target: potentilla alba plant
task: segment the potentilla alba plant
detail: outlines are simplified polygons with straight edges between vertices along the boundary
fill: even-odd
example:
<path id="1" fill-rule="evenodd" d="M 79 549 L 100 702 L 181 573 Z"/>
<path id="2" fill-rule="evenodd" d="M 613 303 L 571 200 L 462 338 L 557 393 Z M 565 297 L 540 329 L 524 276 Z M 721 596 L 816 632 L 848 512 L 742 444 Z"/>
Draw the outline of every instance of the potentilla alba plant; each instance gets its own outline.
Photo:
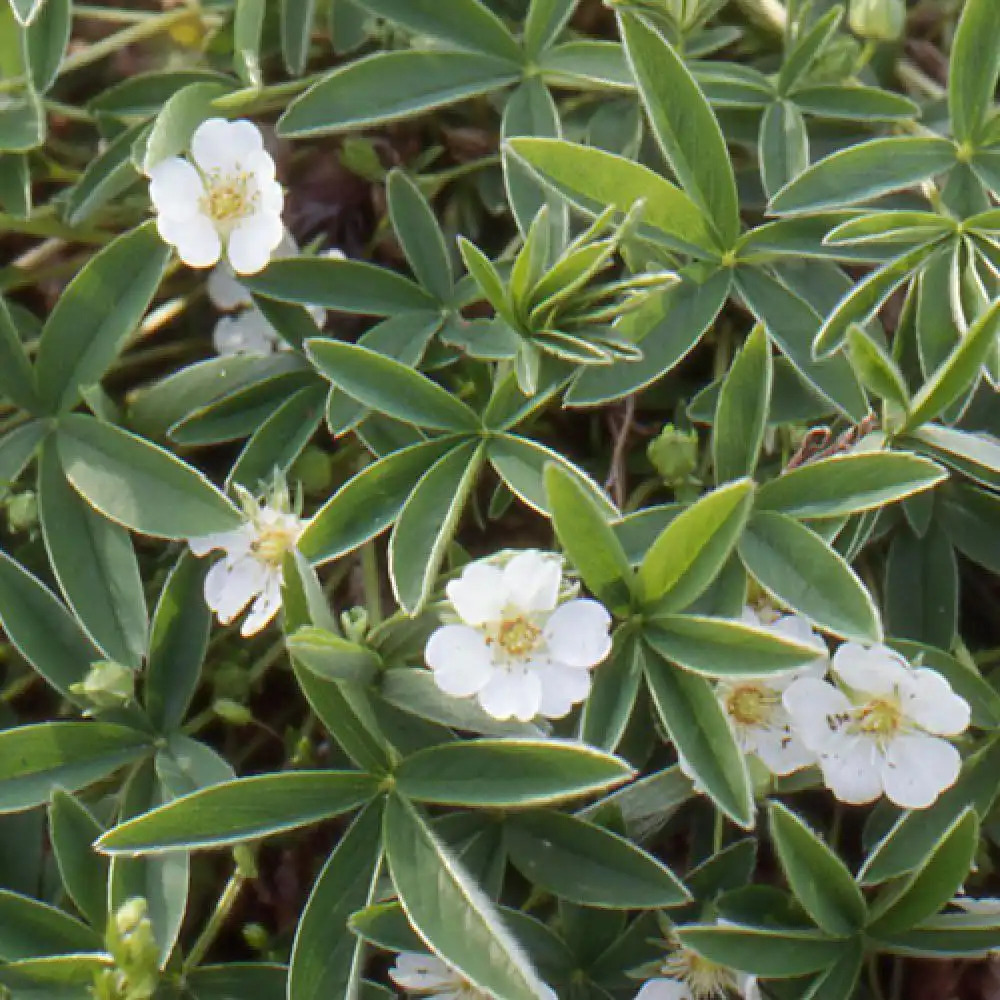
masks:
<path id="1" fill-rule="evenodd" d="M 230 624 L 250 604 L 250 609 L 239 630 L 244 637 L 254 635 L 271 622 L 281 607 L 282 565 L 286 554 L 295 547 L 306 524 L 292 508 L 287 488 L 276 484 L 263 502 L 240 490 L 240 498 L 246 519 L 244 524 L 233 530 L 190 539 L 188 544 L 196 556 L 204 556 L 214 550 L 223 550 L 224 556 L 208 571 L 204 586 L 205 599 L 222 624 Z"/>
<path id="2" fill-rule="evenodd" d="M 823 678 L 828 670 L 829 654 L 825 641 L 801 615 L 781 614 L 771 609 L 758 610 L 747 605 L 741 615 L 744 622 L 817 648 L 817 659 L 807 667 L 786 673 L 757 677 L 742 677 L 731 682 L 721 682 L 715 690 L 732 725 L 741 749 L 746 753 L 756 755 L 773 775 L 785 776 L 815 763 L 817 758 L 794 729 L 793 720 L 782 700 L 782 693 L 795 681 L 804 677 Z"/>
<path id="3" fill-rule="evenodd" d="M 483 709 L 494 718 L 527 721 L 539 716 L 560 718 L 588 696 L 591 682 L 590 670 L 606 658 L 611 648 L 609 632 L 612 617 L 599 601 L 576 597 L 560 603 L 564 580 L 560 556 L 528 549 L 517 554 L 477 561 L 465 567 L 460 577 L 448 583 L 446 593 L 458 622 L 443 625 L 429 637 L 424 656 L 441 691 L 456 697 L 475 697 Z"/>
<path id="4" fill-rule="evenodd" d="M 884 646 L 863 646 L 849 641 L 838 648 L 831 664 L 835 684 L 812 677 L 799 678 L 785 690 L 783 701 L 804 744 L 817 754 L 826 784 L 840 801 L 855 804 L 869 803 L 883 795 L 902 808 L 921 809 L 929 806 L 957 779 L 961 765 L 960 753 L 947 738 L 964 733 L 970 722 L 970 706 L 954 692 L 946 679 L 933 669 L 912 667 L 901 655 Z"/>
<path id="5" fill-rule="evenodd" d="M 191 161 L 181 157 L 169 157 L 149 169 L 150 195 L 156 214 L 157 228 L 163 240 L 174 247 L 184 264 L 203 269 L 214 265 L 224 256 L 236 274 L 255 274 L 265 267 L 285 234 L 282 220 L 283 192 L 275 177 L 275 163 L 264 148 L 261 133 L 251 122 L 211 118 L 202 123 L 193 134 L 190 146 Z"/>

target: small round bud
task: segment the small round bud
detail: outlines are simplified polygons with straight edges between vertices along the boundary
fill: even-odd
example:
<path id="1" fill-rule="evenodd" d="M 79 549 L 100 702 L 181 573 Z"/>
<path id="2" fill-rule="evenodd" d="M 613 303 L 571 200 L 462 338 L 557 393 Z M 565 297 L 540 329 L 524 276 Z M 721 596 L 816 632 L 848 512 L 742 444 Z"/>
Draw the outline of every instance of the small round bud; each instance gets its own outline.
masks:
<path id="1" fill-rule="evenodd" d="M 134 698 L 135 675 L 129 668 L 115 661 L 108 660 L 94 662 L 84 680 L 70 685 L 70 691 L 97 709 L 120 707 Z"/>
<path id="2" fill-rule="evenodd" d="M 253 721 L 253 713 L 245 706 L 228 698 L 218 698 L 213 702 L 212 709 L 215 714 L 229 724 L 239 726 L 246 725 Z"/>
<path id="3" fill-rule="evenodd" d="M 647 454 L 652 464 L 667 485 L 676 486 L 685 483 L 698 466 L 698 436 L 695 430 L 685 431 L 679 430 L 672 424 L 667 424 L 656 438 L 648 445 Z"/>
<path id="4" fill-rule="evenodd" d="M 124 937 L 134 932 L 146 917 L 148 908 L 146 900 L 141 897 L 133 897 L 125 902 L 115 913 L 115 927 L 119 935 Z"/>
<path id="5" fill-rule="evenodd" d="M 36 526 L 38 519 L 38 507 L 36 494 L 30 490 L 11 496 L 6 502 L 8 528 L 13 533 L 28 531 Z"/>
<path id="6" fill-rule="evenodd" d="M 849 15 L 849 22 L 851 30 L 860 37 L 874 41 L 893 41 L 899 38 L 904 31 L 906 18 L 905 0 L 851 0 Z"/>

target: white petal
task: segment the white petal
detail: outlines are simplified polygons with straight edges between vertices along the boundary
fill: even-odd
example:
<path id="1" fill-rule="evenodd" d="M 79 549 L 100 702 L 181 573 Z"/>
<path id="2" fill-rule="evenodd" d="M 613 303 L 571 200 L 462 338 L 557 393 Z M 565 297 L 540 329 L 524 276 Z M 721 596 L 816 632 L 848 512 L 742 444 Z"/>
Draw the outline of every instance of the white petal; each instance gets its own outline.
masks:
<path id="1" fill-rule="evenodd" d="M 218 170 L 227 172 L 264 147 L 260 131 L 250 122 L 243 120 L 230 122 L 220 118 L 210 118 L 200 124 L 192 136 L 191 145 L 192 157 L 201 169 L 207 172 Z"/>
<path id="2" fill-rule="evenodd" d="M 557 608 L 548 620 L 544 630 L 548 651 L 553 659 L 570 666 L 584 668 L 593 666 L 603 661 L 611 651 L 611 640 L 609 634 L 611 616 L 600 602 L 589 599 L 575 599 Z"/>
<path id="3" fill-rule="evenodd" d="M 489 680 L 493 673 L 492 655 L 483 635 L 476 630 L 464 625 L 446 625 L 437 629 L 429 638 L 425 650 L 425 661 L 433 672 L 436 685 L 447 694 L 457 697 L 466 697 L 477 693 Z"/>
<path id="4" fill-rule="evenodd" d="M 281 588 L 282 578 L 280 568 L 276 569 L 272 568 L 268 575 L 264 589 L 253 603 L 247 616 L 242 624 L 240 631 L 242 636 L 248 637 L 257 633 L 270 623 L 281 608 L 282 600 Z"/>
<path id="5" fill-rule="evenodd" d="M 513 667 L 506 669 L 496 669 L 487 683 L 478 693 L 478 699 L 481 706 L 489 715 L 501 721 L 513 718 L 523 722 L 529 721 L 538 715 L 541 703 L 541 682 L 535 671 Z"/>
<path id="6" fill-rule="evenodd" d="M 737 972 L 736 976 L 738 988 L 745 1000 L 762 1000 L 762 996 L 760 990 L 756 977 Z"/>
<path id="7" fill-rule="evenodd" d="M 893 694 L 900 685 L 905 683 L 910 670 L 904 659 L 898 654 L 884 646 L 877 645 L 869 647 L 848 641 L 839 647 L 833 657 L 833 670 L 848 686 L 856 691 L 877 695 Z"/>
<path id="8" fill-rule="evenodd" d="M 220 356 L 244 355 L 267 355 L 287 346 L 261 312 L 256 309 L 247 309 L 232 317 L 220 317 L 213 331 L 213 345 Z"/>
<path id="9" fill-rule="evenodd" d="M 230 564 L 227 560 L 218 561 L 210 570 L 205 579 L 204 592 L 207 603 L 216 613 L 222 625 L 231 622 L 264 587 L 267 579 L 267 567 L 255 559 L 247 557 Z"/>
<path id="10" fill-rule="evenodd" d="M 513 557 L 504 568 L 503 575 L 507 599 L 510 604 L 524 612 L 551 611 L 556 607 L 562 576 L 562 561 L 557 555 L 527 549 Z"/>
<path id="11" fill-rule="evenodd" d="M 820 764 L 826 784 L 837 799 L 849 804 L 863 804 L 875 801 L 882 793 L 882 757 L 872 739 L 856 736 L 844 737 L 836 753 L 821 756 Z"/>
<path id="12" fill-rule="evenodd" d="M 389 972 L 390 979 L 405 990 L 418 991 L 446 989 L 457 985 L 455 973 L 441 960 L 433 956 L 414 953 L 401 953 L 397 957 L 394 967 Z"/>
<path id="13" fill-rule="evenodd" d="M 446 584 L 446 593 L 460 618 L 469 625 L 480 625 L 492 622 L 498 622 L 502 619 L 505 602 L 502 573 L 497 567 L 484 562 L 474 562 L 465 567 L 460 577 Z"/>
<path id="14" fill-rule="evenodd" d="M 895 804 L 903 808 L 920 809 L 930 806 L 942 792 L 956 782 L 961 766 L 961 758 L 956 748 L 946 740 L 924 735 L 902 735 L 893 740 L 887 748 L 882 769 L 882 778 L 887 797 Z"/>
<path id="15" fill-rule="evenodd" d="M 743 606 L 738 620 L 745 624 L 755 627 L 760 627 L 764 624 L 760 616 L 755 608 L 749 604 Z"/>
<path id="16" fill-rule="evenodd" d="M 932 669 L 920 668 L 912 671 L 909 684 L 903 689 L 903 708 L 907 716 L 927 731 L 939 735 L 957 736 L 967 729 L 970 721 L 970 705 L 954 692 L 946 678 Z"/>
<path id="17" fill-rule="evenodd" d="M 535 671 L 541 683 L 542 690 L 539 714 L 548 718 L 557 719 L 566 715 L 573 706 L 585 700 L 590 691 L 591 677 L 588 671 L 556 664 L 540 667 Z"/>
<path id="18" fill-rule="evenodd" d="M 790 721 L 784 723 L 779 716 L 767 728 L 755 727 L 752 734 L 754 751 L 772 774 L 786 776 L 817 762 L 816 754 L 807 748 L 800 738 L 791 728 Z"/>
<path id="19" fill-rule="evenodd" d="M 226 253 L 229 263 L 237 274 L 245 275 L 258 273 L 266 266 L 270 259 L 272 250 L 281 240 L 283 229 L 280 216 L 269 212 L 259 212 L 239 222 L 229 235 L 226 248 Z"/>
<path id="20" fill-rule="evenodd" d="M 683 982 L 673 979 L 655 979 L 645 983 L 636 995 L 635 1000 L 693 1000 L 693 995 L 689 987 Z"/>
<path id="21" fill-rule="evenodd" d="M 149 195 L 154 207 L 159 214 L 178 219 L 189 218 L 198 212 L 199 202 L 204 193 L 204 185 L 198 173 L 192 165 L 180 157 L 171 157 L 160 162 L 149 171 Z"/>
<path id="22" fill-rule="evenodd" d="M 1000 915 L 1000 898 L 983 898 L 977 899 L 962 895 L 957 895 L 951 900 L 952 904 L 969 913 L 991 916 Z"/>
<path id="23" fill-rule="evenodd" d="M 224 311 L 230 311 L 238 308 L 251 306 L 253 302 L 252 296 L 243 284 L 237 280 L 230 266 L 223 262 L 214 268 L 207 279 L 207 290 L 209 298 L 217 309 Z"/>
<path id="24" fill-rule="evenodd" d="M 839 718 L 852 710 L 852 704 L 845 694 L 827 682 L 811 677 L 796 679 L 783 693 L 782 702 L 789 715 L 794 729 L 808 748 L 821 753 L 828 746 L 837 745 L 842 738 L 843 724 Z"/>
<path id="25" fill-rule="evenodd" d="M 280 217 L 284 206 L 284 190 L 279 182 L 273 178 L 274 169 L 273 162 L 268 158 L 270 177 L 257 170 L 255 178 L 257 194 L 257 207 L 260 212 Z M 284 238 L 274 248 L 276 257 L 289 256 L 284 249 Z"/>
<path id="26" fill-rule="evenodd" d="M 170 216 L 159 215 L 156 220 L 158 231 L 165 242 L 174 246 L 180 259 L 191 268 L 207 268 L 218 262 L 222 247 L 219 235 L 211 221 L 200 213 L 182 221 Z"/>

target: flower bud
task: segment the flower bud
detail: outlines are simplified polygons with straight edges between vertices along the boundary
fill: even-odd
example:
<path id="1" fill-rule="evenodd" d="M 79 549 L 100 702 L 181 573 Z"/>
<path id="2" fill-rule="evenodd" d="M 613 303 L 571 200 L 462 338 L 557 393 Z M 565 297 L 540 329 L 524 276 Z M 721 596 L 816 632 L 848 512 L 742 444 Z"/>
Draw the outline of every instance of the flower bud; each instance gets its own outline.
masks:
<path id="1" fill-rule="evenodd" d="M 38 516 L 38 507 L 36 494 L 29 490 L 12 496 L 6 501 L 8 527 L 11 533 L 17 533 L 30 530 L 37 524 Z"/>
<path id="2" fill-rule="evenodd" d="M 214 713 L 227 723 L 238 726 L 244 726 L 253 721 L 253 713 L 245 706 L 227 698 L 218 698 L 213 703 L 212 708 Z"/>
<path id="3" fill-rule="evenodd" d="M 851 30 L 860 37 L 876 41 L 894 41 L 902 35 L 905 25 L 906 15 L 905 0 L 851 0 L 849 15 L 849 22 Z"/>
<path id="4" fill-rule="evenodd" d="M 131 669 L 115 661 L 108 660 L 94 662 L 84 680 L 70 685 L 70 691 L 88 703 L 95 709 L 107 709 L 122 706 L 134 697 L 135 676 Z"/>
<path id="5" fill-rule="evenodd" d="M 340 622 L 346 638 L 352 642 L 360 644 L 364 643 L 369 627 L 369 618 L 367 608 L 356 606 L 341 613 Z"/>
<path id="6" fill-rule="evenodd" d="M 648 445 L 647 454 L 652 464 L 667 485 L 674 487 L 685 483 L 696 469 L 698 462 L 698 436 L 695 430 L 685 431 L 679 430 L 672 424 L 667 424 L 656 438 Z"/>
<path id="7" fill-rule="evenodd" d="M 133 897 L 125 902 L 114 914 L 115 929 L 118 935 L 123 938 L 135 932 L 141 923 L 146 917 L 148 908 L 146 900 L 141 897 Z"/>

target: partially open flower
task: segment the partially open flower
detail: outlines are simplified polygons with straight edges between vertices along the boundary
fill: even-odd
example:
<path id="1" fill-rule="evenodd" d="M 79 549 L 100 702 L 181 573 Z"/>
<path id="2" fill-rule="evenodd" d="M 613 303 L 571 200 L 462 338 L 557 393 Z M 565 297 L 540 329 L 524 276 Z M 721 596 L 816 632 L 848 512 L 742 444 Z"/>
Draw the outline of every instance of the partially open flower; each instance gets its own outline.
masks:
<path id="1" fill-rule="evenodd" d="M 913 809 L 925 808 L 956 781 L 962 762 L 957 749 L 944 737 L 955 736 L 965 731 L 970 721 L 969 703 L 954 693 L 946 678 L 932 669 L 911 667 L 899 654 L 881 645 L 867 647 L 848 641 L 833 655 L 832 672 L 842 685 L 838 687 L 813 677 L 799 678 L 784 692 L 783 701 L 804 744 L 817 754 L 826 783 L 840 801 L 858 804 L 871 802 L 884 793 L 897 806 Z"/>
<path id="2" fill-rule="evenodd" d="M 612 617 L 600 603 L 590 599 L 573 599 L 559 605 L 562 582 L 562 559 L 552 554 L 529 550 L 516 554 L 503 565 L 487 559 L 466 566 L 461 577 L 448 583 L 447 594 L 462 624 L 446 624 L 431 634 L 424 655 L 440 690 L 457 697 L 475 696 L 484 710 L 495 718 L 528 721 L 539 715 L 559 719 L 587 697 L 591 684 L 590 669 L 606 659 L 612 644 L 608 633 Z"/>
<path id="3" fill-rule="evenodd" d="M 706 959 L 690 949 L 679 945 L 672 949 L 657 970 L 660 977 L 649 979 L 642 987 L 634 1000 L 723 1000 L 738 997 L 748 1000 L 760 1000 L 760 993 L 755 978 Z"/>
<path id="4" fill-rule="evenodd" d="M 417 953 L 400 953 L 389 973 L 390 978 L 399 987 L 408 993 L 439 1000 L 488 1000 L 487 995 L 478 990 L 441 960 L 433 956 Z"/>
<path id="5" fill-rule="evenodd" d="M 253 274 L 263 269 L 284 235 L 282 220 L 283 192 L 275 177 L 274 161 L 264 149 L 260 131 L 251 122 L 211 118 L 199 125 L 191 139 L 191 162 L 181 157 L 170 157 L 150 168 L 150 196 L 157 214 L 157 228 L 164 241 L 175 247 L 181 260 L 193 268 L 211 267 L 224 255 L 237 274 Z"/>
<path id="6" fill-rule="evenodd" d="M 263 504 L 244 492 L 242 499 L 247 518 L 244 524 L 233 530 L 190 539 L 189 545 L 196 556 L 203 556 L 214 550 L 222 550 L 225 556 L 212 567 L 206 576 L 204 590 L 206 601 L 222 624 L 229 624 L 253 601 L 250 610 L 241 627 L 241 634 L 246 637 L 257 633 L 274 618 L 281 606 L 282 566 L 286 553 L 295 547 L 306 524 L 290 508 L 286 490 L 275 489 Z"/>

